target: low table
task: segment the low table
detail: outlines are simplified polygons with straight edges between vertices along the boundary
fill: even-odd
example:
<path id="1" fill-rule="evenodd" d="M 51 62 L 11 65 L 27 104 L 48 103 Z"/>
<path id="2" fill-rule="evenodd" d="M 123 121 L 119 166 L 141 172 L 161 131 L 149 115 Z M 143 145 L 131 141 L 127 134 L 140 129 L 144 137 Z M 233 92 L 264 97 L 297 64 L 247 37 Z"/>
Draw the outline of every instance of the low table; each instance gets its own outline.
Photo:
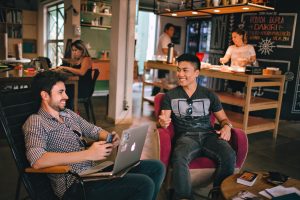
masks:
<path id="1" fill-rule="evenodd" d="M 262 199 L 268 199 L 258 194 L 261 191 L 265 189 L 275 187 L 275 185 L 268 183 L 264 177 L 268 175 L 268 172 L 254 172 L 258 174 L 258 177 L 256 181 L 253 186 L 247 186 L 240 184 L 237 183 L 237 177 L 241 174 L 235 174 L 228 177 L 223 181 L 221 185 L 221 189 L 224 199 L 230 199 L 239 192 L 243 190 L 249 191 L 250 192 L 260 197 L 262 197 Z M 300 190 L 300 180 L 290 178 L 281 186 L 288 187 L 295 187 Z"/>

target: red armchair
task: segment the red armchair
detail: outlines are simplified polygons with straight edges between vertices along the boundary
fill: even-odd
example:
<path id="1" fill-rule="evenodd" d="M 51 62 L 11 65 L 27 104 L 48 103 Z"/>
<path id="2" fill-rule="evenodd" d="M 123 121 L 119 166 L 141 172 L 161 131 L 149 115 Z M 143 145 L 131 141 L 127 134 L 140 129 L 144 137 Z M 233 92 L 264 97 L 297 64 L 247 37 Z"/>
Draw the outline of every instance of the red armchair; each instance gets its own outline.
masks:
<path id="1" fill-rule="evenodd" d="M 193 187 L 198 186 L 206 186 L 213 181 L 213 174 L 216 167 L 214 162 L 210 159 L 206 157 L 198 157 L 192 161 L 189 165 Z M 232 130 L 231 140 L 229 142 L 233 148 L 236 152 L 236 172 L 240 169 L 245 161 L 248 150 L 248 142 L 247 137 L 243 130 L 234 128 Z M 167 168 L 170 160 L 171 148 L 171 141 L 174 135 L 174 128 L 172 123 L 168 128 L 158 128 L 160 142 L 160 160 L 164 163 Z M 160 113 L 160 106 L 164 96 L 163 92 L 155 95 L 154 104 L 155 115 L 157 119 Z M 215 122 L 215 117 L 211 114 L 211 123 L 214 124 Z M 170 175 L 168 179 L 169 181 Z"/>

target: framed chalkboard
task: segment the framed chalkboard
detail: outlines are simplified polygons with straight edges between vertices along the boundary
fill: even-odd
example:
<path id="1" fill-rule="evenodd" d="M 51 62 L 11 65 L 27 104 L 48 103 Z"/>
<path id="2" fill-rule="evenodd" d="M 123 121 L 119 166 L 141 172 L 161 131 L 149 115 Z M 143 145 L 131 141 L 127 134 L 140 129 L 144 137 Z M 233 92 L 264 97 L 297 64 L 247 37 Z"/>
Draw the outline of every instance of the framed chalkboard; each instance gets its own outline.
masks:
<path id="1" fill-rule="evenodd" d="M 242 15 L 241 20 L 248 35 L 247 40 L 248 38 L 248 43 L 258 47 L 262 54 L 266 55 L 271 53 L 273 47 L 282 48 L 293 48 L 297 17 L 297 13 L 288 13 L 266 12 L 261 12 L 259 13 L 246 13 Z"/>

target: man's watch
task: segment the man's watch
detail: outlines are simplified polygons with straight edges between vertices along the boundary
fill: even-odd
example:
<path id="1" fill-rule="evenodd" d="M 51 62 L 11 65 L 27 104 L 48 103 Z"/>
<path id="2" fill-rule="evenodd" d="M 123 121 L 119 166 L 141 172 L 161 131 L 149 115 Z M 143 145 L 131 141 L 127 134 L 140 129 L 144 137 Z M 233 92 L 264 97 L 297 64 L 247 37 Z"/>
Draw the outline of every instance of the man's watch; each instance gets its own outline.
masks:
<path id="1" fill-rule="evenodd" d="M 225 125 L 228 125 L 232 130 L 233 126 L 230 122 L 226 122 L 223 124 L 223 128 Z"/>

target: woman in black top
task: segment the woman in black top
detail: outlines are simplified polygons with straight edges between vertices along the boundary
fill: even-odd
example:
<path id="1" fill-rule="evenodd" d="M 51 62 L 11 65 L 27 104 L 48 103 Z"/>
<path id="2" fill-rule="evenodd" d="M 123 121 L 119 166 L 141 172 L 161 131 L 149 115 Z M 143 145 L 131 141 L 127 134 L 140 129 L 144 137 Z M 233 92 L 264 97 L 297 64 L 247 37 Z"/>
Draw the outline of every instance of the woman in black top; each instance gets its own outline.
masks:
<path id="1" fill-rule="evenodd" d="M 89 96 L 91 87 L 92 87 L 92 61 L 87 49 L 84 44 L 85 43 L 81 40 L 75 40 L 71 45 L 72 53 L 72 57 L 75 61 L 76 62 L 72 63 L 72 67 L 64 66 L 60 66 L 59 68 L 66 70 L 74 74 L 79 76 L 78 93 L 78 98 L 85 98 Z M 73 90 L 68 90 L 68 95 L 70 99 L 69 103 L 71 103 L 73 95 L 71 91 Z M 72 109 L 72 103 L 69 107 Z"/>

